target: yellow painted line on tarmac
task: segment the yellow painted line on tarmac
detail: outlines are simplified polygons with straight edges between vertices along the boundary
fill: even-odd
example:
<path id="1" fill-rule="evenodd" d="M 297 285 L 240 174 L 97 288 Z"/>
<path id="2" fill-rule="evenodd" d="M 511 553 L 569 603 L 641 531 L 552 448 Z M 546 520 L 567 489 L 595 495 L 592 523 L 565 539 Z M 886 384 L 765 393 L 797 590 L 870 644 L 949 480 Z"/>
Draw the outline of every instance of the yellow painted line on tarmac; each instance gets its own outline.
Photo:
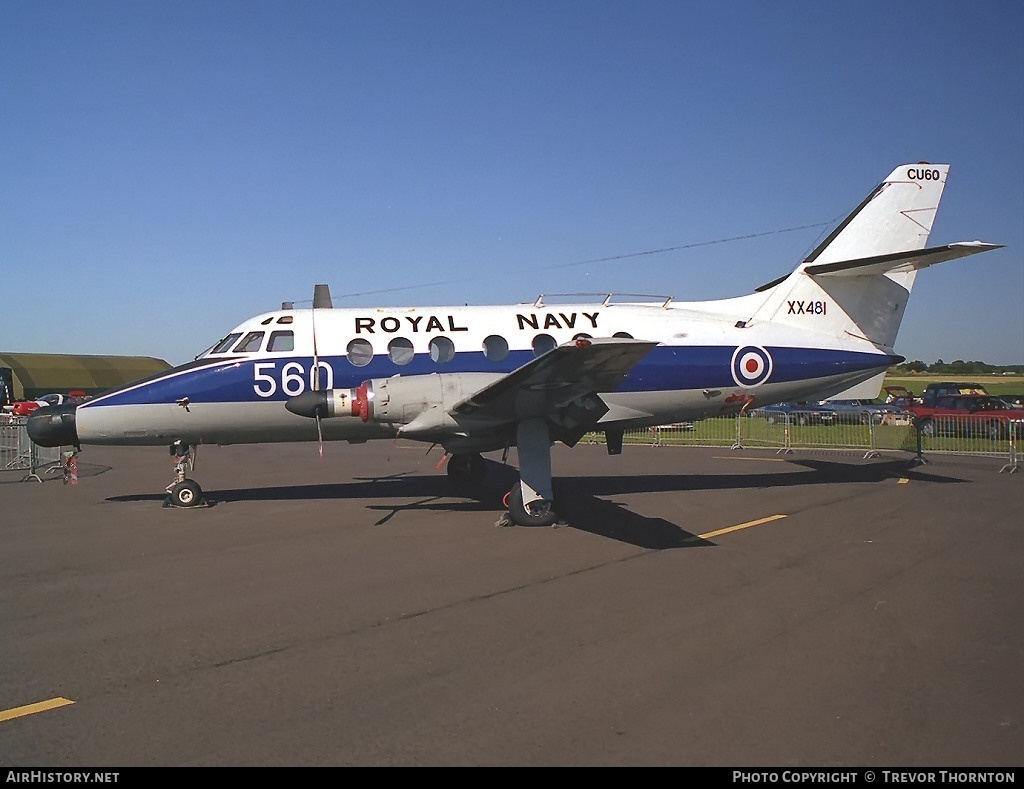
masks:
<path id="1" fill-rule="evenodd" d="M 697 538 L 702 539 L 710 539 L 725 534 L 771 522 L 788 517 L 786 514 L 778 514 L 728 527 L 698 535 Z"/>
<path id="2" fill-rule="evenodd" d="M 59 697 L 45 701 L 6 710 L 0 710 L 0 722 L 50 710 L 75 703 L 68 699 Z"/>
<path id="3" fill-rule="evenodd" d="M 899 484 L 905 484 L 909 483 L 910 480 L 907 478 L 899 478 L 898 483 Z"/>
<path id="4" fill-rule="evenodd" d="M 767 458 L 753 457 L 731 456 L 713 456 L 713 459 L 743 460 L 746 461 L 771 462 L 789 462 L 785 459 L 781 458 Z"/>

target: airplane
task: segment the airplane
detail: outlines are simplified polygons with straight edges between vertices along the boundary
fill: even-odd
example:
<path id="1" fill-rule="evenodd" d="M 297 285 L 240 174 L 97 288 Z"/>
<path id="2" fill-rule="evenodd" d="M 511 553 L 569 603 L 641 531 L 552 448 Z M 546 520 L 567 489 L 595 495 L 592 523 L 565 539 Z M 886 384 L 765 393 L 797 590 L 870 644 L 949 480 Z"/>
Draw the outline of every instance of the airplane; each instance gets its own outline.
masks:
<path id="1" fill-rule="evenodd" d="M 1003 246 L 979 241 L 927 246 L 950 165 L 920 162 L 897 166 L 792 272 L 743 296 L 708 301 L 678 302 L 671 298 L 561 295 L 582 300 L 563 303 L 551 295 L 512 305 L 334 308 L 327 284 L 315 285 L 312 307 L 297 309 L 291 302 L 242 322 L 194 360 L 73 405 L 41 407 L 28 418 L 28 435 L 39 446 L 128 445 L 232 444 L 317 441 L 322 457 L 324 442 L 406 438 L 443 448 L 450 478 L 479 484 L 487 466 L 481 453 L 517 448 L 519 480 L 502 500 L 508 520 L 518 526 L 550 526 L 559 521 L 552 488 L 551 448 L 557 441 L 572 447 L 590 432 L 604 432 L 608 454 L 620 454 L 625 430 L 734 414 L 777 402 L 877 397 L 887 368 L 904 360 L 893 347 L 918 270 Z M 199 483 L 183 476 L 168 489 L 173 506 L 194 506 L 203 500 Z"/>

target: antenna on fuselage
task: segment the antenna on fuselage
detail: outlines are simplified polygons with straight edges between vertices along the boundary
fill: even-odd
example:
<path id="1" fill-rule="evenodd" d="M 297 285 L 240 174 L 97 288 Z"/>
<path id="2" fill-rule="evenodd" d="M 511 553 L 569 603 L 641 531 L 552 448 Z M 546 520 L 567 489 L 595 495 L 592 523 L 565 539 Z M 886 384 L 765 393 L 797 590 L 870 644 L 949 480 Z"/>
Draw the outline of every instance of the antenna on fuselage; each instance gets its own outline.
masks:
<path id="1" fill-rule="evenodd" d="M 318 284 L 314 286 L 313 308 L 333 309 L 333 305 L 329 287 L 327 284 Z"/>

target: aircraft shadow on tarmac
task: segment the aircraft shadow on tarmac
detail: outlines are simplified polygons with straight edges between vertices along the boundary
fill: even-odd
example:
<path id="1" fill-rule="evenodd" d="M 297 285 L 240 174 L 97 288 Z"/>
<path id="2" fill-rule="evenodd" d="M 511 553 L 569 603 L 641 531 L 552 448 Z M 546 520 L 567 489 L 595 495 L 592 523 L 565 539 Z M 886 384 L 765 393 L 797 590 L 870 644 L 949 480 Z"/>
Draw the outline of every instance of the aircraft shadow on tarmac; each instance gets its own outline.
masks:
<path id="1" fill-rule="evenodd" d="M 614 476 L 567 476 L 554 479 L 556 501 L 564 502 L 559 524 L 647 549 L 708 546 L 714 544 L 665 519 L 641 516 L 609 498 L 617 494 L 660 493 L 675 491 L 729 490 L 823 485 L 877 483 L 898 478 L 937 483 L 962 483 L 967 480 L 922 472 L 912 459 L 849 463 L 811 459 L 794 459 L 787 462 L 801 469 L 767 474 L 756 472 L 737 474 L 653 474 Z M 501 525 L 502 497 L 518 479 L 516 468 L 489 459 L 486 480 L 474 489 L 462 489 L 446 476 L 402 473 L 335 483 L 227 489 L 204 492 L 209 506 L 237 502 L 302 500 L 367 499 L 381 503 L 368 503 L 365 508 L 384 512 L 376 525 L 381 525 L 400 515 L 426 510 L 491 513 L 495 518 L 495 525 Z M 165 501 L 163 493 L 110 496 L 106 501 L 122 503 Z"/>

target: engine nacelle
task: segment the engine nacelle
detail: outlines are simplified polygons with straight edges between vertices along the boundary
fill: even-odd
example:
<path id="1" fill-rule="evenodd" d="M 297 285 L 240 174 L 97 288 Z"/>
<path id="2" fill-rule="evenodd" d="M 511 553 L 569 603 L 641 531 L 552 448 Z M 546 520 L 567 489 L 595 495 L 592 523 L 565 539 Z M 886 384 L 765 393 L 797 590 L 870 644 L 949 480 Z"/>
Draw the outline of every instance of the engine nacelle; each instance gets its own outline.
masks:
<path id="1" fill-rule="evenodd" d="M 287 410 L 298 415 L 310 418 L 325 418 L 361 416 L 358 400 L 360 389 L 366 386 L 365 382 L 362 387 L 354 389 L 339 389 L 316 391 L 307 391 L 288 399 L 285 404 Z M 364 391 L 363 403 L 365 406 L 366 400 Z M 367 420 L 367 416 L 363 416 L 363 421 Z"/>
<path id="2" fill-rule="evenodd" d="M 475 393 L 487 385 L 503 377 L 502 373 L 435 373 L 426 375 L 400 376 L 371 379 L 352 389 L 337 389 L 322 391 L 308 391 L 289 399 L 285 404 L 288 411 L 311 418 L 359 417 L 364 422 L 383 422 L 404 425 L 409 424 L 429 410 L 437 412 L 439 418 L 450 411 L 455 404 Z"/>
<path id="3" fill-rule="evenodd" d="M 412 422 L 429 410 L 447 414 L 459 402 L 472 395 L 488 384 L 503 377 L 500 373 L 447 373 L 371 379 L 356 389 L 356 404 L 353 408 L 358 408 L 359 416 L 365 421 L 383 422 L 404 425 Z"/>

